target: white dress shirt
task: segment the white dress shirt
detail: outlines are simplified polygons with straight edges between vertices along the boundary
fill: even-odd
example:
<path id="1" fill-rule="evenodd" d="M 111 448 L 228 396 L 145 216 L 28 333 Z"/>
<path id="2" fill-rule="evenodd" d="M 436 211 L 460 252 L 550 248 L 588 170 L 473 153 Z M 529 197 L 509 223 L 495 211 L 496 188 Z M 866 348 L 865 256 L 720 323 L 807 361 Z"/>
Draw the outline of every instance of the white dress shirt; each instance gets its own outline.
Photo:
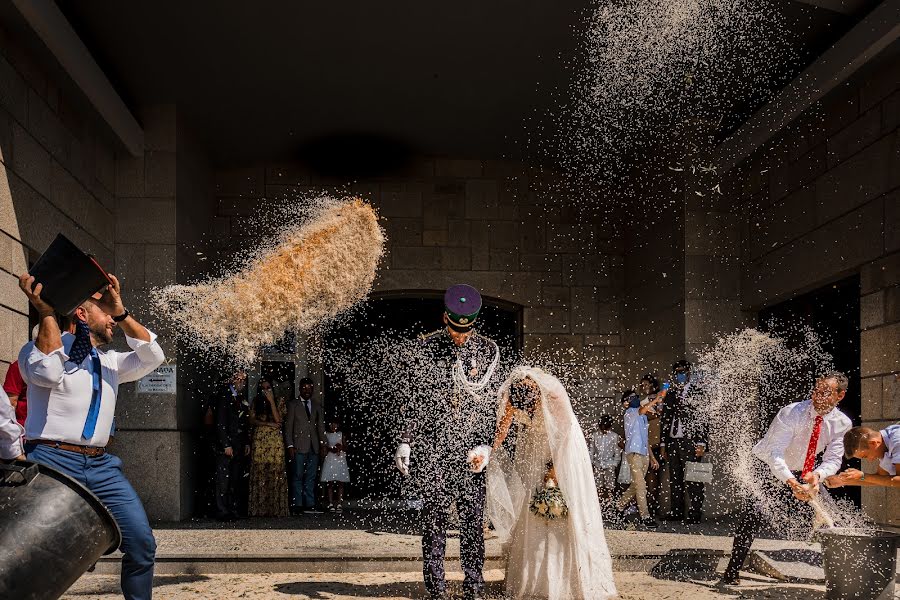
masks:
<path id="1" fill-rule="evenodd" d="M 15 412 L 5 391 L 0 388 L 0 459 L 13 459 L 23 454 L 21 439 L 23 434 L 24 430 L 16 420 Z"/>
<path id="2" fill-rule="evenodd" d="M 900 425 L 894 424 L 880 431 L 884 442 L 886 446 L 886 451 L 884 456 L 879 462 L 879 466 L 887 472 L 892 477 L 897 475 L 895 464 L 900 464 Z"/>
<path id="3" fill-rule="evenodd" d="M 790 404 L 781 409 L 773 421 L 763 439 L 759 441 L 753 449 L 754 455 L 768 465 L 772 472 L 780 481 L 785 482 L 794 477 L 792 471 L 802 471 L 817 414 L 810 399 Z M 851 419 L 835 407 L 828 414 L 824 414 L 815 454 L 825 451 L 821 463 L 814 471 L 821 479 L 836 474 L 840 469 L 844 454 L 843 436 L 852 426 Z"/>
<path id="4" fill-rule="evenodd" d="M 614 468 L 619 464 L 622 451 L 619 447 L 620 436 L 612 430 L 605 433 L 597 430 L 592 436 L 590 449 L 593 466 L 597 469 L 605 469 Z"/>
<path id="5" fill-rule="evenodd" d="M 62 335 L 63 346 L 46 355 L 30 341 L 21 350 L 18 358 L 23 378 L 28 384 L 28 413 L 25 426 L 25 440 L 44 439 L 80 445 L 103 447 L 107 444 L 114 419 L 117 391 L 120 384 L 135 381 L 149 374 L 164 361 L 165 355 L 156 340 L 156 335 L 151 332 L 149 342 L 125 336 L 131 352 L 105 351 L 98 349 L 102 372 L 101 404 L 93 437 L 85 439 L 82 434 L 92 398 L 92 360 L 89 354 L 78 367 L 66 360 L 76 336 L 66 333 Z"/>

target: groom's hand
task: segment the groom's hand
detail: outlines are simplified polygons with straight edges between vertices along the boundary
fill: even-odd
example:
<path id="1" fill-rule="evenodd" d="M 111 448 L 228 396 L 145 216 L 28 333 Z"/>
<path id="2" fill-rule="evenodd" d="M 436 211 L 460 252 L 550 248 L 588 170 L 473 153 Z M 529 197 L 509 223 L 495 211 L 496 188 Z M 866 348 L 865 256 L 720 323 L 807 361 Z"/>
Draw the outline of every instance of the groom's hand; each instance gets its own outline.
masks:
<path id="1" fill-rule="evenodd" d="M 474 448 L 468 452 L 467 461 L 472 472 L 477 473 L 481 473 L 490 461 L 491 448 L 486 445 L 481 445 Z"/>
<path id="2" fill-rule="evenodd" d="M 401 443 L 397 448 L 394 458 L 395 460 L 395 464 L 397 468 L 403 476 L 409 476 L 409 470 L 411 451 L 410 445 L 406 443 Z"/>

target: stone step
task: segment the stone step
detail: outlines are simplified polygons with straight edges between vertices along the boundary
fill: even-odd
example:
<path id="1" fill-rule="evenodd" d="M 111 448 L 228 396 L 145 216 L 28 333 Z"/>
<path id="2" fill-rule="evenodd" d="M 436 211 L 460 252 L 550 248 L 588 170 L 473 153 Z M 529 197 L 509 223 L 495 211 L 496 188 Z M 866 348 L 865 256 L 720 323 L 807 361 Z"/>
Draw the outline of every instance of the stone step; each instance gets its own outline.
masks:
<path id="1" fill-rule="evenodd" d="M 283 554 L 254 554 L 210 553 L 203 555 L 157 555 L 155 573 L 159 575 L 182 575 L 260 573 L 369 573 L 380 572 L 389 573 L 422 572 L 422 558 L 391 557 L 385 558 L 355 557 L 320 557 Z M 648 572 L 663 556 L 622 556 L 613 558 L 613 570 L 620 572 Z M 95 573 L 110 575 L 120 573 L 121 555 L 114 554 L 102 558 L 95 567 Z M 449 556 L 444 563 L 448 573 L 461 573 L 458 556 Z M 503 569 L 504 565 L 500 557 L 488 557 L 484 569 Z"/>

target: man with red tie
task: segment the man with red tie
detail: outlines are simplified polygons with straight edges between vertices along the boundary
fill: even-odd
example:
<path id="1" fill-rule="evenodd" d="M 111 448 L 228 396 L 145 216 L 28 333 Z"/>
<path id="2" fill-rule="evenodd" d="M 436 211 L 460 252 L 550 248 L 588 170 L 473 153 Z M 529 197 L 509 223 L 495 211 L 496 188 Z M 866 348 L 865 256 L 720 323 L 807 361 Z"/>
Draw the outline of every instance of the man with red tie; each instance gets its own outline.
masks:
<path id="1" fill-rule="evenodd" d="M 848 379 L 842 372 L 833 371 L 819 377 L 809 399 L 787 405 L 779 411 L 762 440 L 753 449 L 754 455 L 767 466 L 777 482 L 769 478 L 766 483 L 776 500 L 791 504 L 791 513 L 798 519 L 811 520 L 813 511 L 806 503 L 818 493 L 820 483 L 840 470 L 844 454 L 843 436 L 852 426 L 851 419 L 835 407 L 845 396 L 848 386 Z M 752 501 L 742 511 L 742 517 L 736 531 L 730 560 L 722 579 L 724 584 L 737 584 L 739 571 L 750 550 L 755 535 L 766 522 L 767 515 Z M 816 467 L 816 456 L 822 452 L 821 462 Z"/>

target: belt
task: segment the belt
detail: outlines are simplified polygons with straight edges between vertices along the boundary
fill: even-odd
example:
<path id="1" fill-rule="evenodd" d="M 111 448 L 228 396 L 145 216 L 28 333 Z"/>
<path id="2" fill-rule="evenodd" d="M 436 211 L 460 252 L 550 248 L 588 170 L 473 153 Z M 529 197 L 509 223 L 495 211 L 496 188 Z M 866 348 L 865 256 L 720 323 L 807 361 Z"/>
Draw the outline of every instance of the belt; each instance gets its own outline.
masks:
<path id="1" fill-rule="evenodd" d="M 66 451 L 78 453 L 86 456 L 93 457 L 101 456 L 106 453 L 106 449 L 103 447 L 98 447 L 70 444 L 58 441 L 37 439 L 38 440 L 27 440 L 27 443 L 43 445 L 47 445 L 53 447 Z"/>

